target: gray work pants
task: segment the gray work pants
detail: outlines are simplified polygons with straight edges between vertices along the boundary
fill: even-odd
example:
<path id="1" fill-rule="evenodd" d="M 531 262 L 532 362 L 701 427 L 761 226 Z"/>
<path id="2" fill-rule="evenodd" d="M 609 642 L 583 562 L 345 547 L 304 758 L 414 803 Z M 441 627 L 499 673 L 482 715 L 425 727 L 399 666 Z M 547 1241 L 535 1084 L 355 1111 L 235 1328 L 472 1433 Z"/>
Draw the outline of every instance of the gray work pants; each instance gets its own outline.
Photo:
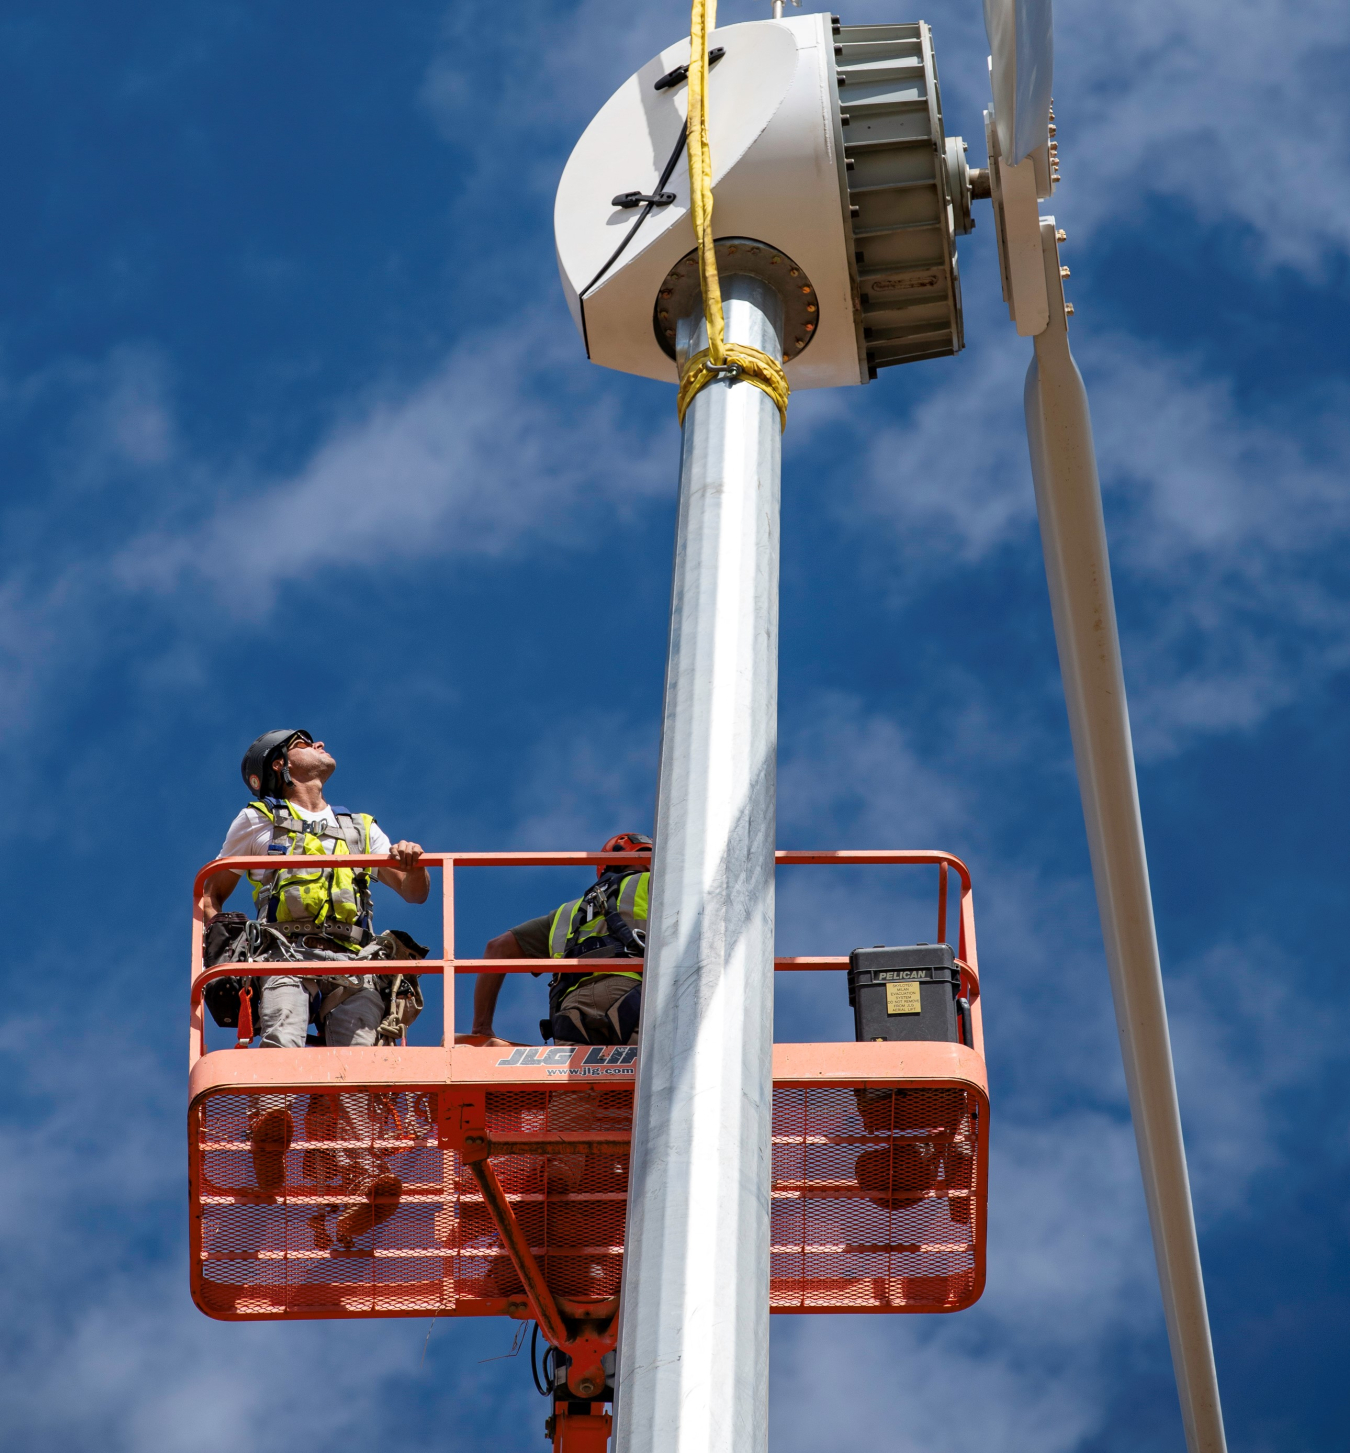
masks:
<path id="1" fill-rule="evenodd" d="M 261 1047 L 304 1048 L 310 1016 L 309 995 L 306 982 L 297 977 L 283 977 L 264 979 L 260 1004 L 259 1023 L 261 1031 Z"/>
<path id="2" fill-rule="evenodd" d="M 362 1195 L 369 1182 L 388 1168 L 371 1144 L 372 1126 L 368 1093 L 311 1096 L 305 1118 L 305 1141 L 331 1142 L 304 1157 L 306 1176 L 313 1176 L 325 1188 Z M 260 1005 L 261 1047 L 304 1047 L 309 1019 L 309 993 L 305 982 L 297 977 L 283 976 L 265 981 Z M 378 991 L 366 987 L 334 1007 L 325 1019 L 326 1041 L 329 1047 L 375 1046 L 377 1028 L 383 1016 L 383 1000 Z M 293 1098 L 285 1095 L 259 1096 L 258 1110 L 289 1109 Z"/>
<path id="3" fill-rule="evenodd" d="M 309 981 L 296 977 L 283 976 L 265 980 L 261 998 L 260 1021 L 262 1047 L 304 1047 L 310 1015 Z M 329 1047 L 372 1046 L 376 1043 L 376 1031 L 383 1016 L 383 999 L 376 989 L 366 987 L 334 1007 L 325 1019 L 326 1040 Z"/>

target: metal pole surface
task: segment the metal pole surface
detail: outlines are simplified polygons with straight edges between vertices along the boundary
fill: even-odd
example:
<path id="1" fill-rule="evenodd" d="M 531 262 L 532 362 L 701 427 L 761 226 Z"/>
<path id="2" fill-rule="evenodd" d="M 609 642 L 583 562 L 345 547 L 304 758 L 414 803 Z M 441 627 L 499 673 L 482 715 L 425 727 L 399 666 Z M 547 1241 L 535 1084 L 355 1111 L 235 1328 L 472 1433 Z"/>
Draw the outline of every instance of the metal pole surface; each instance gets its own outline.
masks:
<path id="1" fill-rule="evenodd" d="M 684 420 L 679 503 L 623 1277 L 614 1447 L 620 1453 L 760 1453 L 767 1451 L 773 956 L 779 545 L 780 419 L 774 402 L 750 383 L 717 381 L 693 398 Z M 781 358 L 782 301 L 770 286 L 746 275 L 722 277 L 727 339 Z M 677 338 L 680 360 L 707 345 L 700 318 L 683 321 Z"/>
<path id="2" fill-rule="evenodd" d="M 1024 394 L 1032 467 L 1054 623 L 1124 1066 L 1188 1448 L 1194 1453 L 1222 1453 L 1226 1446 L 1180 1119 L 1144 841 L 1095 453 L 1086 391 L 1069 347 L 1053 221 L 1042 219 L 1041 230 L 1051 308 L 1049 327 L 1037 336 Z"/>

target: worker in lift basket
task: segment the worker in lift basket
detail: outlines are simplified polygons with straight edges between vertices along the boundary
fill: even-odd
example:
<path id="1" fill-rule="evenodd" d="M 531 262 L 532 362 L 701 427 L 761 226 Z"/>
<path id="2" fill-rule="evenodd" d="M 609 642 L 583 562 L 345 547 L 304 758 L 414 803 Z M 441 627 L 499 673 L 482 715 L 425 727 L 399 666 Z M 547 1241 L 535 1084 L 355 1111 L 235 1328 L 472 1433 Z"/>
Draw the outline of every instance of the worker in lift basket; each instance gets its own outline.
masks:
<path id="1" fill-rule="evenodd" d="M 518 925 L 487 943 L 485 958 L 641 958 L 645 957 L 650 870 L 632 864 L 597 868 L 597 882 L 581 898 L 564 903 L 551 913 Z M 641 973 L 622 971 L 596 973 L 555 973 L 549 987 L 549 1018 L 540 1022 L 542 1034 L 560 1044 L 633 1044 L 637 1043 L 641 995 Z M 505 974 L 481 973 L 475 982 L 473 1034 L 492 1038 L 495 1008 Z M 600 851 L 652 853 L 652 840 L 645 835 L 628 832 L 611 837 Z"/>
<path id="2" fill-rule="evenodd" d="M 248 873 L 258 922 L 266 925 L 267 956 L 324 962 L 325 973 L 313 977 L 286 975 L 264 978 L 259 1015 L 262 1047 L 303 1048 L 311 1018 L 319 1025 L 322 1042 L 331 1047 L 375 1045 L 387 1008 L 373 975 L 346 973 L 348 962 L 383 951 L 373 941 L 370 871 L 327 867 L 319 871 L 298 864 L 293 868 Z M 240 770 L 252 798 L 230 824 L 219 857 L 274 854 L 303 858 L 319 854 L 393 855 L 401 866 L 378 868 L 373 874 L 411 904 L 425 903 L 431 888 L 420 845 L 403 839 L 393 844 L 371 815 L 329 805 L 323 791 L 337 764 L 323 743 L 304 730 L 275 730 L 257 737 L 245 754 Z M 311 1116 L 324 1124 L 307 1125 L 308 1139 L 339 1143 L 338 1148 L 306 1156 L 306 1170 L 316 1170 L 322 1183 L 357 1201 L 338 1217 L 336 1235 L 344 1244 L 393 1215 L 402 1192 L 402 1182 L 369 1149 L 369 1108 L 364 1095 L 310 1097 Z M 285 1183 L 285 1156 L 295 1133 L 287 1096 L 261 1096 L 248 1117 L 256 1184 L 267 1194 L 277 1194 Z M 239 881 L 239 874 L 222 870 L 206 881 L 199 906 L 205 925 L 217 917 Z M 330 1206 L 310 1219 L 317 1245 L 331 1245 L 324 1223 Z M 391 942 L 384 957 L 409 957 Z"/>

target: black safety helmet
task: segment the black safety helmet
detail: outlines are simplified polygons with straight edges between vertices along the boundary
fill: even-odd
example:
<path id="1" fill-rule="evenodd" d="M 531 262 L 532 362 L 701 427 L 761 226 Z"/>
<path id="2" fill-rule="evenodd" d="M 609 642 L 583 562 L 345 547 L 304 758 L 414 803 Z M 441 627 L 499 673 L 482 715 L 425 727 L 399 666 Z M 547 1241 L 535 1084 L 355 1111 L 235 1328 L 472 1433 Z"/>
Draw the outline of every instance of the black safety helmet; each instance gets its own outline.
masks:
<path id="1" fill-rule="evenodd" d="M 288 747 L 299 737 L 312 744 L 314 739 L 308 731 L 301 729 L 269 731 L 259 736 L 246 751 L 241 764 L 241 775 L 250 792 L 259 797 L 278 797 L 282 795 L 282 787 L 292 785 L 288 762 Z"/>
<path id="2" fill-rule="evenodd" d="M 644 852 L 650 854 L 652 850 L 652 839 L 648 836 L 639 833 L 623 832 L 608 839 L 600 851 L 604 853 L 625 852 Z M 604 872 L 616 870 L 613 865 L 597 865 L 597 879 L 603 876 Z"/>

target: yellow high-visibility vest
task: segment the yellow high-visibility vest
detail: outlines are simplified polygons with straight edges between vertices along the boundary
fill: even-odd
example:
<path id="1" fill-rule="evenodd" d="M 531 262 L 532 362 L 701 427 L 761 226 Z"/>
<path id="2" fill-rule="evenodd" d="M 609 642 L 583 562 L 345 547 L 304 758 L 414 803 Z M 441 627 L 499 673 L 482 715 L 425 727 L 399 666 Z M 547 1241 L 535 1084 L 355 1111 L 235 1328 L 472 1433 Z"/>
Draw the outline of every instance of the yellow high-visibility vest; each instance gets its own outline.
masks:
<path id="1" fill-rule="evenodd" d="M 550 957 L 562 957 L 568 940 L 575 935 L 579 947 L 584 949 L 586 941 L 605 937 L 609 932 L 605 914 L 598 914 L 580 923 L 576 921 L 584 910 L 585 897 L 563 903 L 556 911 L 550 924 L 549 945 Z M 629 928 L 646 936 L 650 885 L 650 871 L 633 871 L 624 878 L 617 896 L 616 909 Z M 618 974 L 641 981 L 641 973 L 608 968 L 599 973 L 591 974 L 579 972 L 562 976 L 569 982 L 568 992 L 585 982 L 598 977 Z"/>
<path id="2" fill-rule="evenodd" d="M 370 875 L 367 869 L 296 867 L 261 875 L 263 882 L 249 875 L 257 916 L 271 922 L 333 922 L 370 928 Z M 369 852 L 373 817 L 367 814 L 352 814 L 341 808 L 332 808 L 338 826 L 301 818 L 284 799 L 253 800 L 247 805 L 261 812 L 272 824 L 273 830 L 269 851 L 288 856 L 346 855 Z"/>

